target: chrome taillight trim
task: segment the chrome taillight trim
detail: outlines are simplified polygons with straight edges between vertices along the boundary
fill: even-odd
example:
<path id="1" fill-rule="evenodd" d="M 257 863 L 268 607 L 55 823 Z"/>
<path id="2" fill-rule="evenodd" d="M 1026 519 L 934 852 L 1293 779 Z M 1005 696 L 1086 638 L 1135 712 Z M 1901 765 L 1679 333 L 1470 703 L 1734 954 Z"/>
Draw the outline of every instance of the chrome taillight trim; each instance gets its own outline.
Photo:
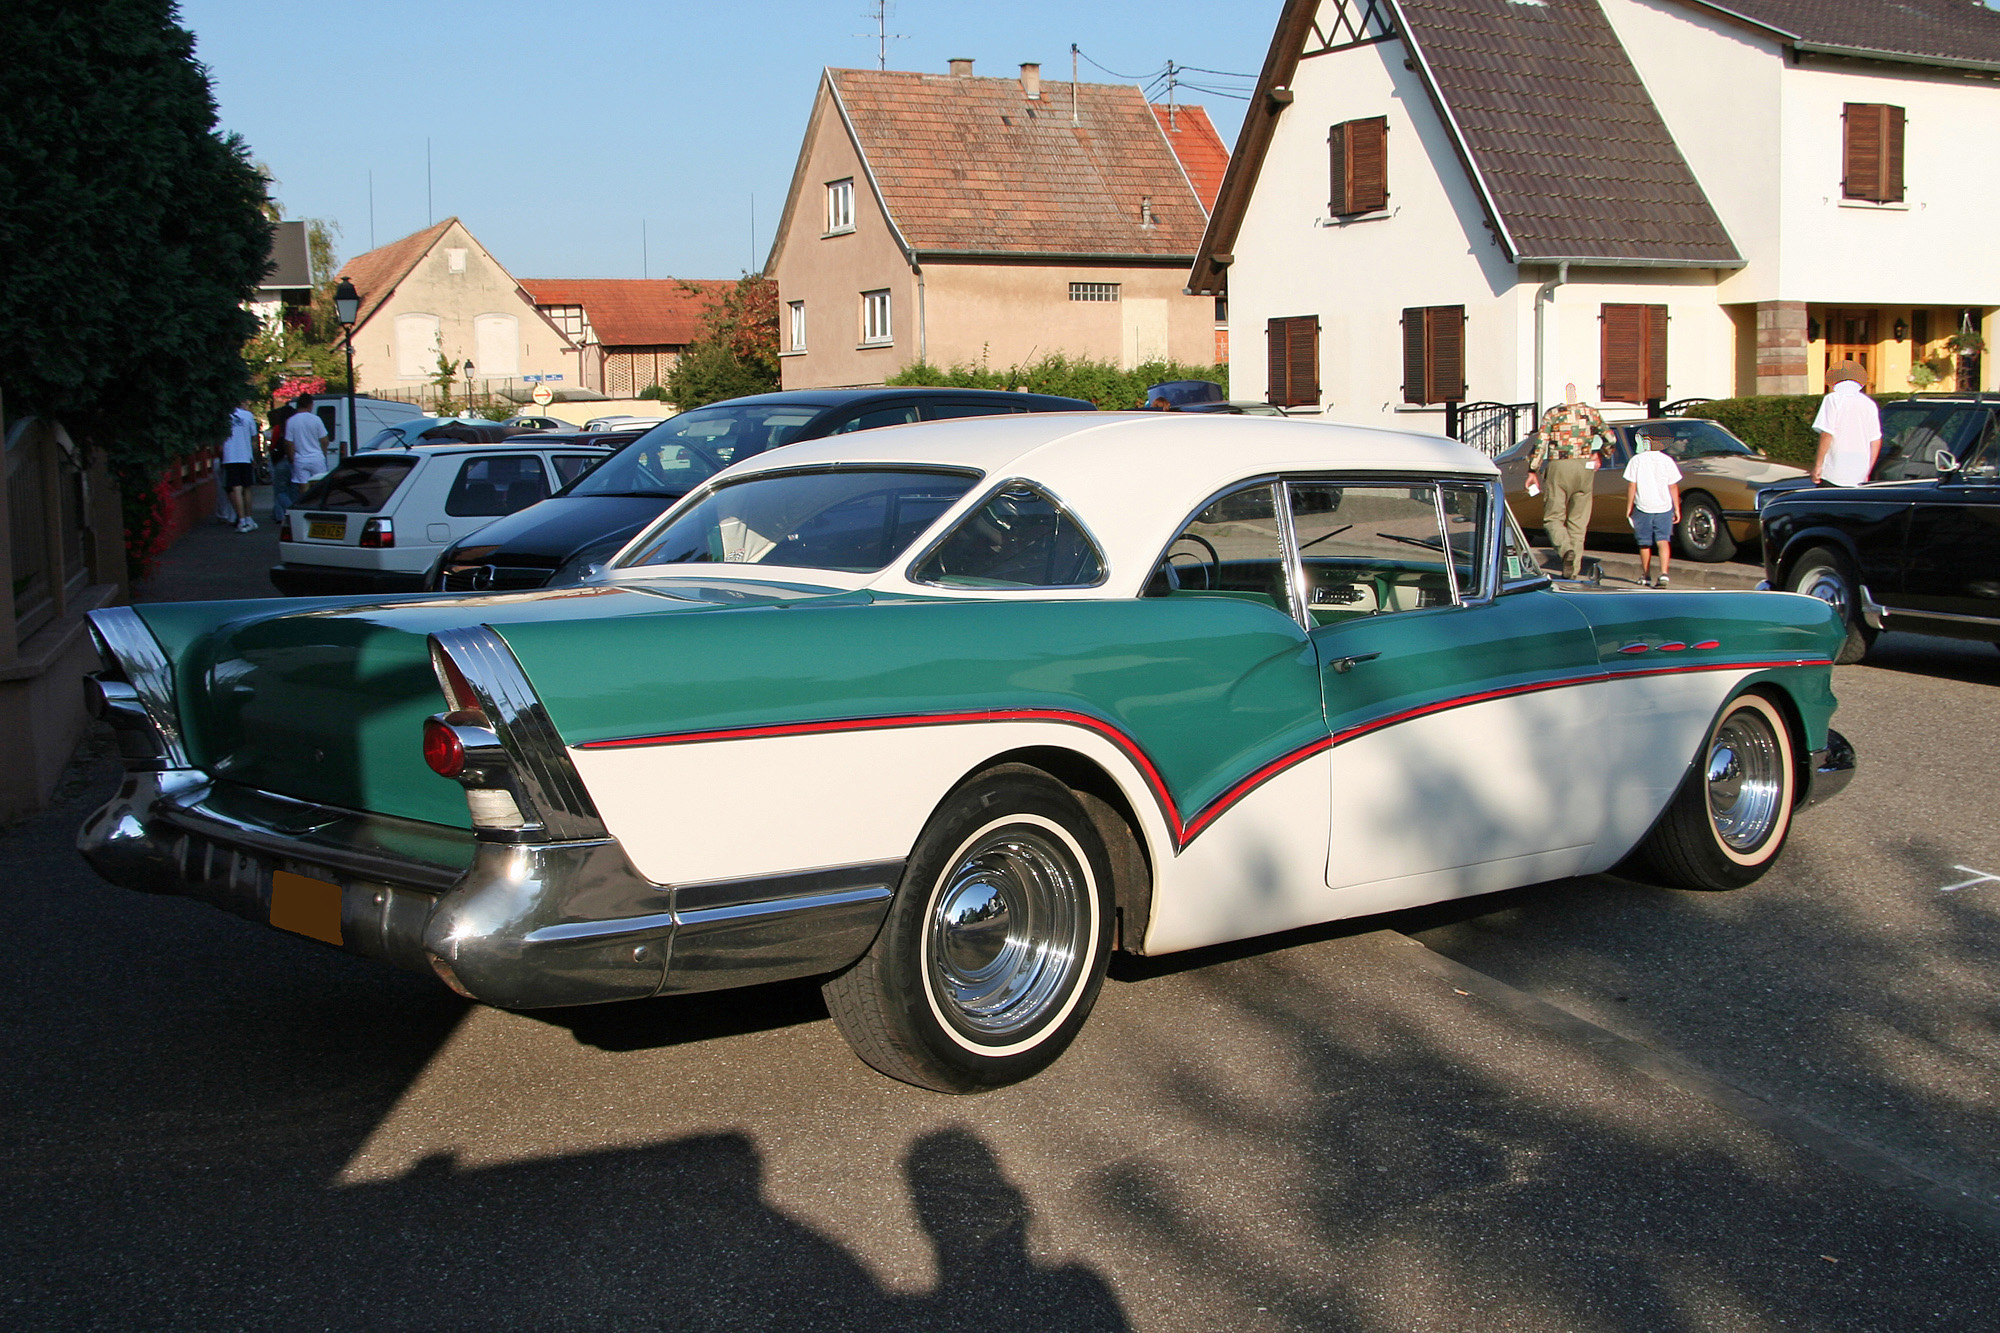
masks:
<path id="1" fill-rule="evenodd" d="M 160 765 L 169 768 L 190 768 L 179 718 L 172 666 L 160 644 L 138 614 L 128 605 L 96 609 L 87 616 L 105 666 L 120 671 L 136 692 L 158 743 Z"/>
<path id="2" fill-rule="evenodd" d="M 477 695 L 476 703 L 512 762 L 513 775 L 530 808 L 521 810 L 526 819 L 543 827 L 551 840 L 566 841 L 607 838 L 609 834 L 568 752 L 527 676 L 502 638 L 488 626 L 439 631 L 431 636 L 432 652 L 446 655 Z"/>

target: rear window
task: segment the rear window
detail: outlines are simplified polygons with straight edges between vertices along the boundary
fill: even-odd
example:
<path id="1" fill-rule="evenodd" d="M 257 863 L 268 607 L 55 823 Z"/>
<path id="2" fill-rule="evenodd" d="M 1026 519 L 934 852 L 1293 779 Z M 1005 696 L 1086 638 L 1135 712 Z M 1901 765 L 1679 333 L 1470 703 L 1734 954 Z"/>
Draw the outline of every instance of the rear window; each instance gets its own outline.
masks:
<path id="1" fill-rule="evenodd" d="M 293 507 L 343 512 L 376 512 L 381 510 L 416 464 L 416 458 L 362 456 L 349 460 L 306 488 L 293 502 Z"/>

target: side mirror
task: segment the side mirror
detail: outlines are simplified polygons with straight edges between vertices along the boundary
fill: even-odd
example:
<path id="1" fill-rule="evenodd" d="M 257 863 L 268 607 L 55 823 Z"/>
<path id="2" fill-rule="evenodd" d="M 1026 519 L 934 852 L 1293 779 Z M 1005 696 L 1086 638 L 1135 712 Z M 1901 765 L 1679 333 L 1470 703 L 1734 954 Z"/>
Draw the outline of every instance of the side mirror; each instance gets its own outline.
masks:
<path id="1" fill-rule="evenodd" d="M 1956 457 L 1947 450 L 1939 449 L 1933 458 L 1937 474 L 1941 477 L 1961 471 L 1962 465 Z"/>

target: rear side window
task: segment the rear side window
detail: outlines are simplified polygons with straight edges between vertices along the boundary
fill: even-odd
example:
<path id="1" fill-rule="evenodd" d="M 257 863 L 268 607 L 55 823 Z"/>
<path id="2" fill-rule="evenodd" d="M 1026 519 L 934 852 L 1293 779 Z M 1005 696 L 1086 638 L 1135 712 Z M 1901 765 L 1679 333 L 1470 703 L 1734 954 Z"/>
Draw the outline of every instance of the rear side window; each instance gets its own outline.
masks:
<path id="1" fill-rule="evenodd" d="M 415 466 L 416 458 L 385 457 L 381 458 L 361 456 L 344 463 L 302 492 L 294 502 L 294 507 L 346 512 L 372 513 L 380 511 Z"/>
<path id="2" fill-rule="evenodd" d="M 942 402 L 924 404 L 924 416 L 926 420 L 937 420 L 989 416 L 1027 412 L 1027 407 L 1006 404 L 992 404 L 976 402 Z"/>
<path id="3" fill-rule="evenodd" d="M 964 588 L 1045 588 L 1091 586 L 1104 580 L 1104 559 L 1091 539 L 1061 505 L 1039 488 L 1023 481 L 1007 484 L 980 508 L 965 517 L 912 573 L 913 582 Z"/>
<path id="4" fill-rule="evenodd" d="M 895 425 L 915 423 L 918 419 L 918 411 L 914 405 L 905 404 L 874 408 L 863 412 L 838 424 L 826 432 L 828 436 Z"/>
<path id="5" fill-rule="evenodd" d="M 558 487 L 566 486 L 590 470 L 591 467 L 609 455 L 601 454 L 561 454 L 552 456 L 552 463 L 556 473 L 556 483 Z"/>
<path id="6" fill-rule="evenodd" d="M 498 517 L 511 514 L 547 498 L 549 489 L 541 458 L 532 454 L 474 456 L 463 462 L 447 496 L 445 511 L 450 516 L 480 517 Z"/>
<path id="7" fill-rule="evenodd" d="M 1940 449 L 1952 450 L 1962 461 L 1978 438 L 1977 429 L 1984 424 L 1986 413 L 1963 405 L 1938 406 L 1922 403 L 1899 403 L 1882 408 L 1883 445 L 1872 479 L 1890 481 L 1897 480 L 1934 479 L 1938 474 L 1935 459 Z"/>

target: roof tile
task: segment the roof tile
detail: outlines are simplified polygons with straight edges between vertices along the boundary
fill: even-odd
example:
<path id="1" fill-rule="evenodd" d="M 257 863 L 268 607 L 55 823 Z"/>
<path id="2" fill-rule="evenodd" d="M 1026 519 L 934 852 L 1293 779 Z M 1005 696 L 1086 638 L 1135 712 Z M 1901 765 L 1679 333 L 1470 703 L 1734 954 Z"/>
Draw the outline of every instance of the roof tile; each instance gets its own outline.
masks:
<path id="1" fill-rule="evenodd" d="M 703 313 L 712 302 L 736 284 L 731 280 L 627 279 L 528 279 L 518 280 L 537 306 L 581 305 L 600 343 L 606 346 L 688 345 L 701 334 Z"/>

